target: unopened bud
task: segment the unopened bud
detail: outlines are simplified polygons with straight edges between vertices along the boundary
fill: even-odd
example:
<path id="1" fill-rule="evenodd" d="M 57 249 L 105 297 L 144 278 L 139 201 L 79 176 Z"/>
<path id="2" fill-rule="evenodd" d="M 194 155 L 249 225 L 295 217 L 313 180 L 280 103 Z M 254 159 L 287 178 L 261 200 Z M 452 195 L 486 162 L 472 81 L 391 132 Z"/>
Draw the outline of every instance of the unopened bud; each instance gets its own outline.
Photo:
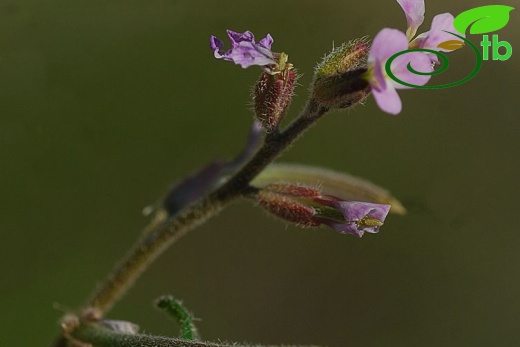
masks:
<path id="1" fill-rule="evenodd" d="M 315 227 L 320 225 L 320 223 L 312 220 L 316 213 L 314 208 L 303 203 L 294 198 L 293 198 L 265 190 L 260 190 L 257 196 L 257 200 L 260 205 L 269 212 L 282 219 L 297 224 L 298 226 L 311 227 Z"/>
<path id="2" fill-rule="evenodd" d="M 278 70 L 271 70 L 262 74 L 254 87 L 253 92 L 254 109 L 256 118 L 261 122 L 263 126 L 267 131 L 271 131 L 277 127 L 283 118 L 292 99 L 295 85 L 297 78 L 296 72 L 292 69 L 292 65 L 287 62 L 287 54 L 281 53 L 279 57 Z"/>
<path id="3" fill-rule="evenodd" d="M 307 186 L 284 183 L 273 183 L 264 187 L 263 190 L 272 192 L 284 195 L 302 198 L 309 198 L 318 197 L 322 195 L 322 193 L 319 189 Z"/>
<path id="4" fill-rule="evenodd" d="M 370 92 L 370 87 L 364 76 L 367 70 L 366 64 L 369 51 L 369 45 L 366 38 L 356 39 L 333 49 L 316 68 L 313 90 L 313 96 L 316 101 L 327 108 L 347 108 L 352 107 L 366 99 Z"/>

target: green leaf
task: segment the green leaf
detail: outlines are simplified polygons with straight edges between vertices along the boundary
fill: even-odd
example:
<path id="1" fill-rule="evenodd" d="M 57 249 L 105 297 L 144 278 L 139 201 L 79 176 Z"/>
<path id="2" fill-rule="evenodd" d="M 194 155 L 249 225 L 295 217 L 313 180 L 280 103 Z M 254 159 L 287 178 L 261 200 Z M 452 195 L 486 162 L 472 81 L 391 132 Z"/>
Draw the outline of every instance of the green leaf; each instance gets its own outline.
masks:
<path id="1" fill-rule="evenodd" d="M 485 6 L 477 7 L 463 12 L 454 19 L 454 28 L 461 33 L 465 33 L 468 28 L 470 28 L 470 34 L 484 34 L 498 30 L 506 26 L 509 21 L 509 12 L 514 9 L 514 7 L 502 5 L 489 5 Z"/>

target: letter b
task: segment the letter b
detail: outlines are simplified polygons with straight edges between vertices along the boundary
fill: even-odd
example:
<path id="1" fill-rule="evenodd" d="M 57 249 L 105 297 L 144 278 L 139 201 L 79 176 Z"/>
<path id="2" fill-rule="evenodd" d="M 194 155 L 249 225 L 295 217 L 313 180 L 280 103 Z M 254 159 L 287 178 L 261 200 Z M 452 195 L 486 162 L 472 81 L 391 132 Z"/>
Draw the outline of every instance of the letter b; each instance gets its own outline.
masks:
<path id="1" fill-rule="evenodd" d="M 510 43 L 506 41 L 499 41 L 498 39 L 498 35 L 492 35 L 492 54 L 493 60 L 497 60 L 504 61 L 510 58 L 512 54 L 512 47 Z M 505 48 L 505 53 L 503 54 L 502 55 L 499 51 L 500 46 Z"/>

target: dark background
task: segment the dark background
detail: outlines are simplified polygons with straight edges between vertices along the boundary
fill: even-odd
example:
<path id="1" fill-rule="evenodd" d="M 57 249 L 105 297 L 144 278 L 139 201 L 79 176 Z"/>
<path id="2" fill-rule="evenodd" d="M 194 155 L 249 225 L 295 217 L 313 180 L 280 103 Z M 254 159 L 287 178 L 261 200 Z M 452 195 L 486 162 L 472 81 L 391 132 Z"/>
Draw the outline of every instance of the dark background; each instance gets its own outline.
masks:
<path id="1" fill-rule="evenodd" d="M 48 346 L 56 332 L 60 313 L 52 303 L 77 308 L 139 235 L 148 220 L 140 214 L 143 207 L 158 201 L 168 186 L 214 158 L 230 158 L 241 148 L 252 119 L 249 92 L 261 69 L 244 69 L 214 59 L 208 41 L 211 33 L 225 39 L 225 29 L 252 30 L 259 39 L 269 32 L 275 37 L 274 50 L 287 52 L 303 78 L 289 115 L 293 116 L 303 107 L 315 63 L 336 44 L 365 35 L 373 36 L 384 26 L 406 29 L 405 17 L 395 1 L 176 1 L 170 0 L 58 1 L 0 0 L 0 306 L 0 344 L 7 346 Z M 506 62 L 485 61 L 480 73 L 468 83 L 454 88 L 433 91 L 413 90 L 401 92 L 404 111 L 395 117 L 379 112 L 372 98 L 351 112 L 332 112 L 291 149 L 281 160 L 329 167 L 364 177 L 391 190 L 410 209 L 406 217 L 390 215 L 381 233 L 358 239 L 326 229 L 298 229 L 271 218 L 248 202 L 235 204 L 181 240 L 161 257 L 108 316 L 136 322 L 147 332 L 174 335 L 178 328 L 151 304 L 161 294 L 175 294 L 201 319 L 198 325 L 204 339 L 275 344 L 315 344 L 331 346 L 516 346 L 519 340 L 520 292 L 518 206 L 520 166 L 519 72 L 520 18 L 516 9 L 508 26 L 497 33 L 513 45 L 513 56 Z M 431 83 L 452 82 L 472 69 L 474 60 L 468 47 L 450 55 L 450 69 Z M 443 12 L 459 13 L 488 2 L 426 1 L 426 20 L 419 32 L 427 30 L 434 15 Z M 469 37 L 476 45 L 481 36 Z"/>

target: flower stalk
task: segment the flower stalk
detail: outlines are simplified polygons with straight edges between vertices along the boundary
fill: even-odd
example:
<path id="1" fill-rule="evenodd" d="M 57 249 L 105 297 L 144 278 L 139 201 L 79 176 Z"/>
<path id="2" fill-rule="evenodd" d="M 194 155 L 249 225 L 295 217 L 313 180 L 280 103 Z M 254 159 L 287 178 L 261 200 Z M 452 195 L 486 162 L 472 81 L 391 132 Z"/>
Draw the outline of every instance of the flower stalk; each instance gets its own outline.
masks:
<path id="1" fill-rule="evenodd" d="M 103 312 L 107 312 L 133 284 L 142 272 L 165 250 L 190 230 L 200 225 L 210 218 L 218 214 L 228 203 L 246 193 L 249 187 L 249 183 L 270 163 L 276 158 L 319 119 L 326 113 L 327 109 L 320 107 L 312 99 L 298 118 L 293 121 L 283 132 L 270 134 L 266 138 L 264 144 L 245 166 L 234 175 L 224 184 L 207 196 L 171 217 L 164 217 L 142 236 L 120 264 L 113 271 L 108 277 L 93 293 L 85 306 L 95 308 Z"/>

